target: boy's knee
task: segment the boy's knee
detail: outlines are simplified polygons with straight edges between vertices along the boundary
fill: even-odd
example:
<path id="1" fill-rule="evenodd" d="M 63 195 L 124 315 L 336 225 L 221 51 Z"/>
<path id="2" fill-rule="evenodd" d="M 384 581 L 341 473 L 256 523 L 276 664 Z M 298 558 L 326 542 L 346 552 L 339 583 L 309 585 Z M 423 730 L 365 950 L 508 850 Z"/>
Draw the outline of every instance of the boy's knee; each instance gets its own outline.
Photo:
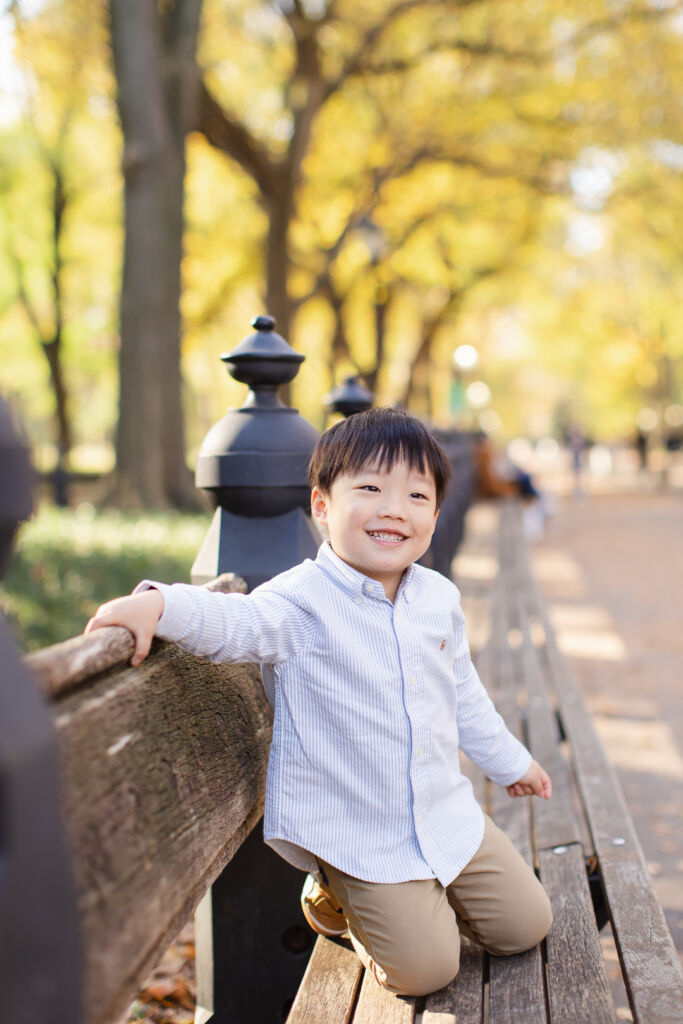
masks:
<path id="1" fill-rule="evenodd" d="M 553 921 L 552 911 L 550 901 L 545 891 L 539 884 L 535 901 L 529 901 L 511 923 L 511 927 L 492 944 L 487 944 L 487 949 L 496 955 L 505 956 L 525 952 L 535 947 L 547 936 Z"/>
<path id="2" fill-rule="evenodd" d="M 459 949 L 452 951 L 445 950 L 422 960 L 414 958 L 402 964 L 395 964 L 385 969 L 373 963 L 373 972 L 378 983 L 397 995 L 417 997 L 430 994 L 450 984 L 457 975 L 459 967 Z"/>

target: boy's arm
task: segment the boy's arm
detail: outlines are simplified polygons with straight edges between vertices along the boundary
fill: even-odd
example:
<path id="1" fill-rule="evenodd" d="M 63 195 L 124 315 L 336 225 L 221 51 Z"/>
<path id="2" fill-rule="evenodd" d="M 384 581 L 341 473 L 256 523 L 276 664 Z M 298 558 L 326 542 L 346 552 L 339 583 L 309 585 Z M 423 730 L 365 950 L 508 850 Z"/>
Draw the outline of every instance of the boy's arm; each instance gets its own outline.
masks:
<path id="1" fill-rule="evenodd" d="M 463 633 L 456 655 L 456 664 L 464 668 L 465 678 L 457 681 L 457 719 L 460 747 L 493 781 L 508 788 L 510 796 L 532 795 L 550 796 L 550 780 L 539 764 L 535 762 L 526 747 L 513 736 L 496 710 L 472 662 L 466 637 Z"/>
<path id="2" fill-rule="evenodd" d="M 513 736 L 496 710 L 481 681 L 473 664 L 470 659 L 470 671 L 466 680 L 458 685 L 458 706 L 457 717 L 461 750 L 495 782 L 506 787 L 510 797 L 530 795 L 549 798 L 552 791 L 551 780 L 539 763 L 534 760 L 525 746 Z"/>
<path id="3" fill-rule="evenodd" d="M 249 595 L 214 593 L 201 587 L 184 584 L 168 585 L 144 580 L 129 597 L 121 598 L 102 606 L 88 625 L 86 630 L 112 625 L 125 625 L 136 636 L 136 648 L 131 664 L 139 664 L 147 654 L 154 635 L 176 643 L 185 650 L 208 657 L 214 661 L 278 663 L 292 657 L 310 642 L 314 629 L 312 616 L 287 598 L 262 586 Z"/>

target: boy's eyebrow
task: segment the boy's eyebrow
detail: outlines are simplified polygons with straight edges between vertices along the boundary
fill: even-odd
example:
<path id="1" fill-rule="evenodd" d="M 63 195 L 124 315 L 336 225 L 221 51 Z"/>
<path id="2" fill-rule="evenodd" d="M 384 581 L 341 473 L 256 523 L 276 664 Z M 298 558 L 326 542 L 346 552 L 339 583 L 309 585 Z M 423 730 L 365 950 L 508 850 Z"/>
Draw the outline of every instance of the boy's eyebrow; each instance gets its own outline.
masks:
<path id="1" fill-rule="evenodd" d="M 372 475 L 380 474 L 385 475 L 389 475 L 392 471 L 379 464 L 373 465 L 365 465 L 352 472 L 355 476 Z M 410 476 L 413 480 L 433 488 L 437 487 L 433 477 L 416 469 L 410 469 Z"/>

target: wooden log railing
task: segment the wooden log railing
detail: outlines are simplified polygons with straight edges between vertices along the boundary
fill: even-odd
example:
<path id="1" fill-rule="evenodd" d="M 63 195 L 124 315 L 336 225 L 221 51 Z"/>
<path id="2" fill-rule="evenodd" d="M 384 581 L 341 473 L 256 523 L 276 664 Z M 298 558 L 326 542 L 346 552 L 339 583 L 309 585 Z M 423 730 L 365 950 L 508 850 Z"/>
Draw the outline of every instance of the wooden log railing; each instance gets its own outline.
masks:
<path id="1" fill-rule="evenodd" d="M 135 646 L 128 630 L 113 626 L 39 651 L 25 659 L 41 689 L 51 699 L 60 748 L 62 808 L 78 893 L 84 964 L 85 1024 L 106 1024 L 121 1017 L 144 978 L 263 814 L 267 760 L 272 732 L 272 715 L 256 665 L 216 665 L 157 640 L 147 660 L 134 669 L 127 663 Z M 227 574 L 209 586 L 227 592 L 245 589 L 243 581 Z"/>

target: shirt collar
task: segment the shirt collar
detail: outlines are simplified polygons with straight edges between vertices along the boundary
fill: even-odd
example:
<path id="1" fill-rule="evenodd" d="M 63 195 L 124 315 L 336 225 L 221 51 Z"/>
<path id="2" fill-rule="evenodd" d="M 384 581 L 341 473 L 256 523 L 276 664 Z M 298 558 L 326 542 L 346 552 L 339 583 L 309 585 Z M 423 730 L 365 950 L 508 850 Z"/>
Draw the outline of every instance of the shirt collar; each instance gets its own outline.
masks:
<path id="1" fill-rule="evenodd" d="M 382 584 L 357 570 L 344 561 L 333 551 L 329 540 L 325 540 L 321 545 L 318 551 L 316 563 L 322 571 L 340 587 L 355 599 L 365 597 L 385 600 L 386 596 Z M 412 590 L 410 583 L 413 578 L 415 570 L 415 564 L 410 564 L 404 572 L 399 586 L 397 597 L 402 594 L 409 602 Z"/>

